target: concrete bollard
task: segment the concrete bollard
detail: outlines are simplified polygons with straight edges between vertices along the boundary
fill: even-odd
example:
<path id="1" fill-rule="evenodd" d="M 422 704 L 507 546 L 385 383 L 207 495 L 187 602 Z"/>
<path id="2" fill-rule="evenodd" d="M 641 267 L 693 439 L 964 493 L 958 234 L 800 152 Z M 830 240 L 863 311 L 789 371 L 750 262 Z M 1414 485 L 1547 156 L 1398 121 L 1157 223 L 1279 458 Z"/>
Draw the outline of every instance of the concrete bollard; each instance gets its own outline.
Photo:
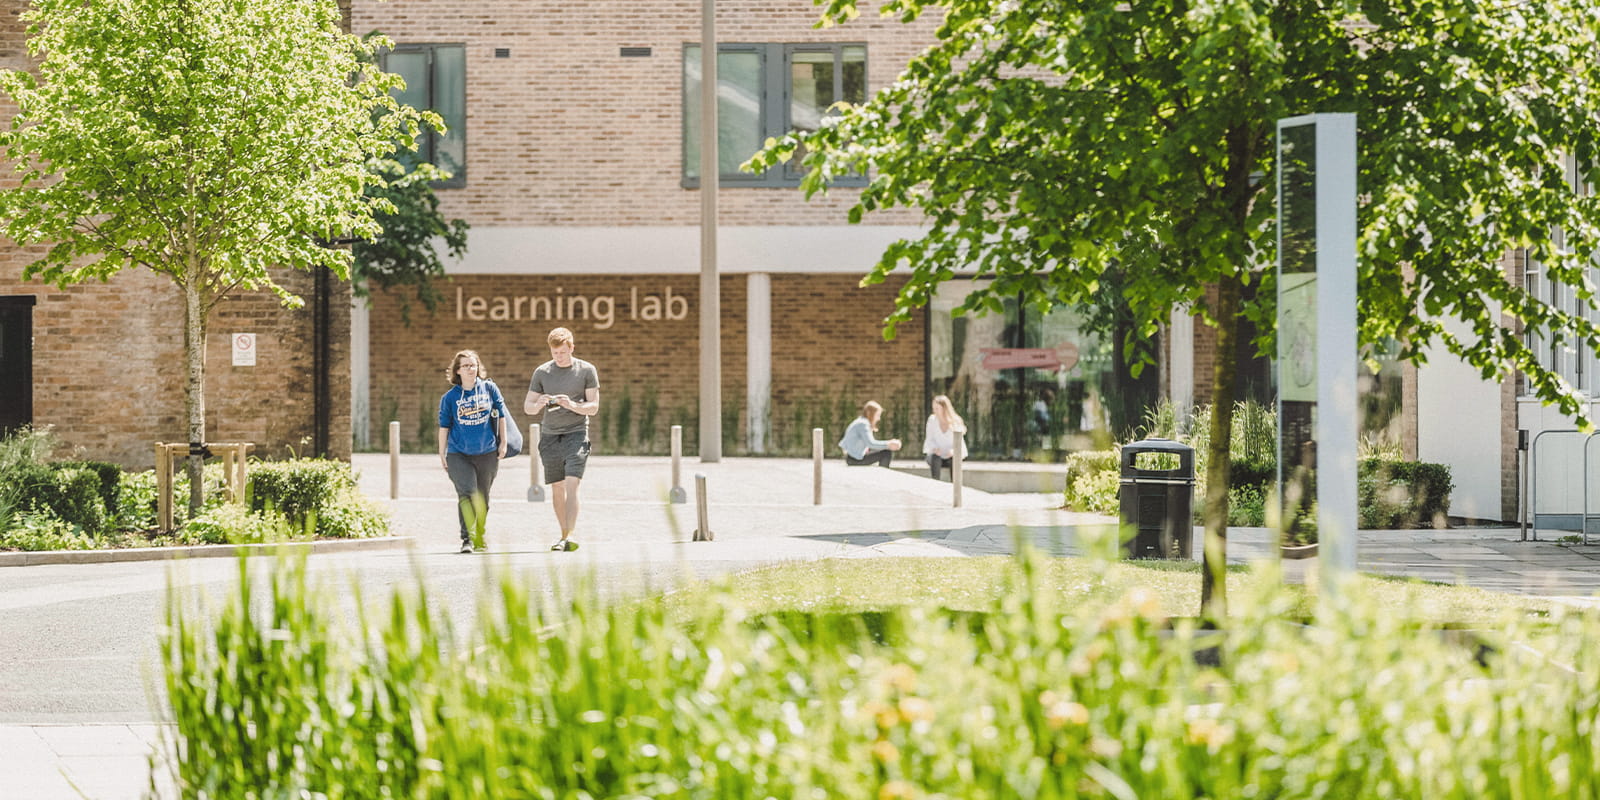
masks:
<path id="1" fill-rule="evenodd" d="M 821 505 L 822 499 L 823 439 L 823 428 L 812 428 L 812 446 L 814 466 L 814 482 L 813 501 L 814 505 Z"/>
<path id="2" fill-rule="evenodd" d="M 669 492 L 669 502 L 673 504 L 682 504 L 687 502 L 686 493 L 681 484 L 682 425 L 672 425 L 670 429 L 671 465 L 671 488 Z"/>
<path id="3" fill-rule="evenodd" d="M 962 493 L 963 475 L 962 471 L 964 447 L 964 431 L 954 431 L 954 443 L 952 457 L 951 479 L 952 483 L 952 508 L 962 508 Z"/>
<path id="4" fill-rule="evenodd" d="M 541 434 L 541 425 L 535 422 L 529 426 L 529 431 L 525 441 L 525 448 L 530 457 L 530 485 L 527 492 L 527 501 L 532 502 L 543 502 L 546 497 L 541 478 L 542 462 L 538 452 L 538 448 Z"/>
<path id="5" fill-rule="evenodd" d="M 398 499 L 399 495 L 400 454 L 400 421 L 390 421 L 389 426 L 390 482 L 390 499 Z"/>
<path id="6" fill-rule="evenodd" d="M 714 541 L 714 536 L 709 526 L 709 519 L 706 476 L 702 474 L 696 474 L 695 479 L 697 494 L 697 508 L 698 526 L 693 535 L 693 541 Z"/>

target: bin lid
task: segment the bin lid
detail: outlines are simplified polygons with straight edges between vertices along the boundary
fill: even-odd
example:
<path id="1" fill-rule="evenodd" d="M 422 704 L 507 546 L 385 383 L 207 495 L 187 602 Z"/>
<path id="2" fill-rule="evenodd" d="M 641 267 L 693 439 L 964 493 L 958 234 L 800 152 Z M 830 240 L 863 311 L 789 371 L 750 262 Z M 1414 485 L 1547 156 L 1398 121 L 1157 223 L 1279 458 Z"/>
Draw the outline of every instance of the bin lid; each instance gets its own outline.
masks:
<path id="1" fill-rule="evenodd" d="M 1172 440 L 1156 438 L 1151 438 L 1128 444 L 1123 446 L 1120 459 L 1121 477 L 1125 479 L 1138 477 L 1157 478 L 1187 478 L 1191 483 L 1194 475 L 1194 450 L 1191 446 Z M 1169 469 L 1144 469 L 1136 466 L 1137 456 L 1143 453 L 1167 453 L 1177 456 L 1179 466 Z"/>
<path id="2" fill-rule="evenodd" d="M 1160 438 L 1149 438 L 1123 446 L 1123 452 L 1160 452 L 1193 453 L 1193 448 L 1183 443 L 1172 440 Z"/>

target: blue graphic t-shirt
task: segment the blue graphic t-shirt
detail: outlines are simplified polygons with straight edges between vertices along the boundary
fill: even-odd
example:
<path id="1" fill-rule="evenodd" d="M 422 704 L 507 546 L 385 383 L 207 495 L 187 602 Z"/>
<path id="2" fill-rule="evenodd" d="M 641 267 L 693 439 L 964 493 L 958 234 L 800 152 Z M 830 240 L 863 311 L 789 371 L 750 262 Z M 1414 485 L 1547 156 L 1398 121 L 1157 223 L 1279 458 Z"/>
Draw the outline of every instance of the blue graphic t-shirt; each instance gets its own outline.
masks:
<path id="1" fill-rule="evenodd" d="M 496 418 L 508 417 L 508 411 L 500 391 L 491 382 L 480 380 L 475 382 L 472 389 L 464 389 L 460 386 L 453 386 L 441 398 L 438 420 L 439 427 L 449 429 L 447 437 L 447 451 L 473 455 L 477 455 L 497 451 Z"/>

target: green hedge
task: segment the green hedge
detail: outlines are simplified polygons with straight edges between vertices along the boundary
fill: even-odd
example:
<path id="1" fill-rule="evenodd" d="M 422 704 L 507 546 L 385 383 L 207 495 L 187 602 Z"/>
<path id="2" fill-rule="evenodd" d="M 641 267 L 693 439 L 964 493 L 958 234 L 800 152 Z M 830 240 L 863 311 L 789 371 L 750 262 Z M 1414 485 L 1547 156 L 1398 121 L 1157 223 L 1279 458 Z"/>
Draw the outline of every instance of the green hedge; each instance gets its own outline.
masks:
<path id="1" fill-rule="evenodd" d="M 0 505 L 0 549 L 68 549 L 166 544 L 245 543 L 309 537 L 349 538 L 385 535 L 389 529 L 386 511 L 359 494 L 351 468 L 344 462 L 314 459 L 251 463 L 248 508 L 229 509 L 224 502 L 225 475 L 220 462 L 205 465 L 206 501 L 199 514 L 191 519 L 187 510 L 188 478 L 183 470 L 175 472 L 173 489 L 175 533 L 156 535 L 157 507 L 155 472 L 127 472 L 112 463 L 92 461 L 46 462 L 39 452 L 22 452 L 18 443 L 5 440 L 0 445 L 20 452 L 0 463 L 0 486 L 5 490 Z"/>
<path id="2" fill-rule="evenodd" d="M 1397 529 L 1445 525 L 1453 483 L 1449 467 L 1438 463 L 1399 461 L 1373 458 L 1358 461 L 1358 525 L 1368 530 Z M 1070 509 L 1116 515 L 1119 511 L 1118 497 L 1120 463 L 1118 450 L 1077 452 L 1068 456 L 1064 505 Z M 1265 507 L 1276 480 L 1276 465 L 1257 461 L 1241 461 L 1230 468 L 1230 525 L 1263 526 Z M 1196 523 L 1203 519 L 1203 476 L 1197 476 L 1193 509 Z"/>
<path id="3" fill-rule="evenodd" d="M 1392 529 L 1434 526 L 1444 527 L 1453 488 L 1452 477 L 1448 466 L 1436 463 L 1365 459 L 1358 464 L 1358 503 L 1361 527 L 1368 529 Z"/>
<path id="4" fill-rule="evenodd" d="M 60 520 L 79 527 L 92 536 L 105 530 L 108 517 L 107 508 L 103 499 L 103 483 L 100 473 L 93 469 L 68 463 L 32 464 L 15 469 L 10 477 L 18 483 L 20 506 L 25 512 L 47 511 Z"/>
<path id="5" fill-rule="evenodd" d="M 258 513 L 270 510 L 283 515 L 301 534 L 338 538 L 354 538 L 382 535 L 387 532 L 387 516 L 379 509 L 366 502 L 357 490 L 355 476 L 349 464 L 339 461 L 316 459 L 298 459 L 289 461 L 252 463 L 247 496 L 250 509 Z"/>

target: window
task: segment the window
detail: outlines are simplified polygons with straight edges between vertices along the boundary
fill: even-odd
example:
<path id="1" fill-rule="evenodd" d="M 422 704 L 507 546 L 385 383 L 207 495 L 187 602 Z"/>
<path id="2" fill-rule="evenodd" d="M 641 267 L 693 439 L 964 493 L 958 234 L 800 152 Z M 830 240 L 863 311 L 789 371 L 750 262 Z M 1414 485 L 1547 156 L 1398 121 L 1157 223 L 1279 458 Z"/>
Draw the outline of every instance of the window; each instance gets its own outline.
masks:
<path id="1" fill-rule="evenodd" d="M 1529 330 L 1524 332 L 1525 341 L 1543 366 L 1562 377 L 1575 389 L 1591 396 L 1597 394 L 1593 376 L 1600 366 L 1596 358 L 1581 342 L 1574 342 L 1570 335 L 1558 343 L 1546 333 Z M 1523 287 L 1536 298 L 1551 307 L 1572 315 L 1600 322 L 1600 313 L 1587 309 L 1587 305 L 1572 285 L 1554 279 L 1545 273 L 1544 265 L 1531 257 L 1526 249 L 1512 251 L 1512 268 L 1521 275 Z M 1579 196 L 1592 196 L 1595 188 L 1583 180 L 1575 160 L 1569 157 L 1565 161 L 1567 182 Z M 1559 249 L 1565 246 L 1564 230 L 1556 229 L 1552 234 L 1553 244 Z M 1590 268 L 1590 280 L 1600 279 L 1600 269 Z M 1524 395 L 1532 390 L 1524 379 L 1520 387 Z"/>
<path id="2" fill-rule="evenodd" d="M 466 139 L 465 46 L 461 44 L 406 44 L 397 46 L 383 54 L 383 70 L 401 75 L 405 82 L 405 89 L 396 93 L 398 101 L 419 109 L 435 111 L 443 120 L 448 130 L 444 135 L 424 127 L 415 152 L 400 150 L 395 157 L 403 163 L 428 162 L 451 173 L 451 179 L 434 184 L 438 188 L 460 188 L 466 185 Z"/>
<path id="3" fill-rule="evenodd" d="M 817 130 L 835 102 L 863 103 L 866 98 L 866 45 L 860 44 L 817 43 L 813 44 L 720 44 L 718 54 L 718 161 L 722 185 L 769 186 L 796 186 L 802 173 L 792 164 L 757 176 L 741 172 L 738 166 L 757 152 L 769 137 L 778 137 L 793 131 Z M 684 46 L 683 186 L 698 187 L 700 166 L 699 127 L 701 108 L 701 55 L 699 45 Z M 862 178 L 837 180 L 840 185 L 861 185 Z"/>

